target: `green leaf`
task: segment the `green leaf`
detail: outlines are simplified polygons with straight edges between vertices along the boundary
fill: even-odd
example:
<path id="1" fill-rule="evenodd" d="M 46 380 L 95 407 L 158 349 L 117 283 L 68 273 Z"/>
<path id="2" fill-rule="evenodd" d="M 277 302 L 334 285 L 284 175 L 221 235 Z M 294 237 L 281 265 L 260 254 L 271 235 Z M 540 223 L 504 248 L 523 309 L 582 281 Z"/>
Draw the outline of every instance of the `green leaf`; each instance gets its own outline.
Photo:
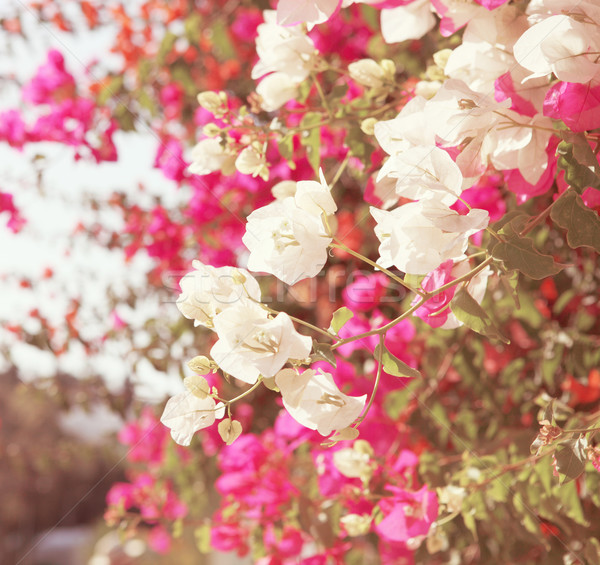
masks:
<path id="1" fill-rule="evenodd" d="M 565 179 L 570 186 L 576 189 L 580 193 L 588 187 L 600 188 L 600 167 L 597 159 L 589 145 L 586 136 L 582 133 L 576 134 L 567 130 L 560 132 L 563 139 L 559 144 L 557 148 L 558 162 L 557 160 L 558 168 L 565 170 Z"/>
<path id="2" fill-rule="evenodd" d="M 206 522 L 194 530 L 194 536 L 196 541 L 196 545 L 200 553 L 205 554 L 209 554 L 212 550 L 210 541 L 211 527 L 210 522 Z"/>
<path id="3" fill-rule="evenodd" d="M 569 482 L 568 484 L 556 485 L 555 488 L 554 493 L 557 498 L 562 511 L 568 517 L 576 523 L 586 527 L 590 525 L 589 521 L 586 519 L 581 502 L 581 497 L 575 482 Z"/>
<path id="4" fill-rule="evenodd" d="M 300 135 L 300 142 L 306 149 L 308 161 L 315 172 L 318 176 L 320 164 L 320 150 L 321 136 L 320 127 L 318 127 L 322 120 L 321 114 L 313 112 L 307 112 L 300 123 L 300 126 L 303 130 Z"/>
<path id="5" fill-rule="evenodd" d="M 493 322 L 486 312 L 468 292 L 465 288 L 461 288 L 456 293 L 450 304 L 450 308 L 458 320 L 462 322 L 468 327 L 476 332 L 489 337 L 498 339 L 508 344 L 511 341 L 503 335 Z"/>
<path id="6" fill-rule="evenodd" d="M 516 230 L 520 226 L 522 227 L 530 220 L 531 216 L 521 210 L 517 209 L 518 210 L 513 210 L 504 215 L 503 217 L 495 222 L 489 226 L 491 229 L 497 233 L 505 226 L 510 223 L 512 223 Z"/>
<path id="7" fill-rule="evenodd" d="M 508 296 L 512 298 L 516 308 L 519 309 L 520 307 L 520 302 L 518 290 L 519 276 L 519 271 L 512 271 L 507 273 L 500 275 L 500 281 L 502 285 L 506 291 Z"/>
<path id="8" fill-rule="evenodd" d="M 585 469 L 587 441 L 583 435 L 575 440 L 571 440 L 555 453 L 557 471 L 565 477 L 561 478 L 561 484 L 567 483 L 575 479 L 581 475 Z"/>
<path id="9" fill-rule="evenodd" d="M 533 242 L 530 238 L 522 237 L 509 225 L 504 227 L 505 233 L 508 237 L 506 241 L 497 243 L 491 248 L 491 252 L 494 258 L 503 261 L 505 266 L 509 270 L 517 270 L 536 281 L 556 274 L 562 270 L 565 266 L 555 262 L 551 256 L 539 253 L 534 247 Z"/>
<path id="10" fill-rule="evenodd" d="M 466 511 L 461 514 L 466 528 L 471 532 L 475 540 L 479 539 L 478 538 L 475 518 L 474 515 Z"/>
<path id="11" fill-rule="evenodd" d="M 158 50 L 157 57 L 158 64 L 161 65 L 163 64 L 166 57 L 172 50 L 178 37 L 172 31 L 167 31 L 164 36 Z"/>
<path id="12" fill-rule="evenodd" d="M 337 365 L 336 358 L 333 352 L 331 344 L 320 343 L 313 339 L 313 352 L 310 357 L 313 362 L 321 360 L 329 363 L 335 368 Z"/>
<path id="13" fill-rule="evenodd" d="M 287 160 L 290 165 L 293 165 L 293 168 L 295 168 L 295 164 L 293 160 L 294 154 L 294 144 L 293 140 L 294 138 L 293 134 L 287 134 L 278 141 L 278 148 L 280 153 L 283 158 Z"/>
<path id="14" fill-rule="evenodd" d="M 202 17 L 199 12 L 195 12 L 190 13 L 192 14 L 186 18 L 184 22 L 184 32 L 186 37 L 191 44 L 197 45 L 198 41 L 201 36 L 202 26 Z"/>
<path id="15" fill-rule="evenodd" d="M 584 555 L 589 565 L 600 565 L 600 542 L 595 538 L 591 538 L 586 541 L 585 546 Z"/>
<path id="16" fill-rule="evenodd" d="M 371 154 L 373 153 L 374 149 L 373 143 L 369 140 L 359 127 L 355 126 L 351 126 L 348 130 L 343 143 L 349 148 L 352 155 L 358 158 L 366 164 L 370 163 Z"/>
<path id="17" fill-rule="evenodd" d="M 561 227 L 567 230 L 567 242 L 571 248 L 577 248 L 583 246 L 591 247 L 600 253 L 600 219 L 597 213 L 587 208 L 582 199 L 578 194 L 573 191 L 569 191 L 556 201 L 551 210 L 550 214 L 553 221 Z"/>
<path id="18" fill-rule="evenodd" d="M 384 409 L 388 416 L 394 420 L 397 420 L 404 411 L 412 398 L 416 398 L 416 389 L 422 381 L 415 380 L 411 381 L 403 388 L 391 391 L 385 395 L 384 402 Z"/>
<path id="19" fill-rule="evenodd" d="M 417 369 L 412 368 L 402 361 L 390 353 L 388 349 L 384 345 L 381 355 L 382 362 L 384 371 L 392 376 L 416 378 L 420 378 L 421 374 Z M 374 356 L 376 360 L 380 358 L 380 345 L 377 345 L 375 349 Z"/>
<path id="20" fill-rule="evenodd" d="M 333 333 L 337 335 L 340 329 L 353 317 L 354 317 L 354 313 L 350 309 L 346 307 L 342 307 L 337 310 L 333 314 L 330 326 L 328 331 Z"/>
<path id="21" fill-rule="evenodd" d="M 328 101 L 338 101 L 345 96 L 349 88 L 348 84 L 344 83 L 345 84 L 340 84 L 333 87 L 328 97 Z"/>

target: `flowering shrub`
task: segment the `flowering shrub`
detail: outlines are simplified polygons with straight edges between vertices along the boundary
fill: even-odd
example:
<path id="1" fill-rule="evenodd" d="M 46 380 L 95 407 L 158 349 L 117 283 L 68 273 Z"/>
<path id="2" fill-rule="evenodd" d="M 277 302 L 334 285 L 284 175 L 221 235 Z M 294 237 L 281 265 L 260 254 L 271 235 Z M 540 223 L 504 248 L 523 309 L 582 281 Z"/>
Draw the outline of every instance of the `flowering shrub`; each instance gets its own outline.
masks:
<path id="1" fill-rule="evenodd" d="M 111 9 L 119 22 L 125 68 L 111 79 L 119 96 L 135 96 L 126 82 L 147 81 L 152 57 L 164 66 L 151 94 L 137 100 L 161 141 L 154 165 L 190 195 L 184 206 L 143 208 L 116 194 L 110 204 L 122 210 L 126 229 L 110 234 L 114 246 L 122 246 L 128 259 L 143 250 L 154 262 L 148 281 L 157 286 L 167 271 L 191 271 L 180 279 L 177 307 L 198 339 L 168 354 L 184 327 L 170 327 L 163 350 L 171 363 L 189 359 L 180 391 L 169 399 L 160 418 L 164 430 L 154 439 L 156 423 L 132 424 L 130 460 L 149 465 L 109 493 L 108 522 L 149 526 L 152 547 L 168 552 L 170 538 L 193 526 L 200 551 L 236 551 L 260 564 L 546 562 L 599 562 L 598 509 L 599 334 L 597 254 L 600 250 L 600 209 L 598 9 L 594 2 L 433 1 L 280 1 L 262 12 L 246 3 L 234 13 L 156 1 L 143 3 L 144 42 L 125 10 Z M 23 93 L 26 101 L 51 108 L 31 130 L 12 110 L 6 117 L 4 139 L 16 148 L 42 138 L 88 150 L 97 161 L 113 158 L 111 131 L 136 127 L 110 96 L 80 97 L 59 53 L 53 52 Z M 192 468 L 221 495 L 217 510 L 201 505 L 184 470 Z M 160 45 L 154 39 L 156 16 L 165 28 Z M 97 113 L 111 116 L 104 129 L 95 130 Z M 100 131 L 100 147 L 85 140 L 90 130 Z M 167 427 L 175 443 L 191 449 L 166 448 Z M 197 76 L 197 59 L 215 74 Z M 185 22 L 180 36 L 168 26 L 178 19 Z M 218 478 L 204 458 L 216 456 Z M 7 199 L 13 227 L 19 214 Z M 90 26 L 102 16 L 87 9 Z"/>

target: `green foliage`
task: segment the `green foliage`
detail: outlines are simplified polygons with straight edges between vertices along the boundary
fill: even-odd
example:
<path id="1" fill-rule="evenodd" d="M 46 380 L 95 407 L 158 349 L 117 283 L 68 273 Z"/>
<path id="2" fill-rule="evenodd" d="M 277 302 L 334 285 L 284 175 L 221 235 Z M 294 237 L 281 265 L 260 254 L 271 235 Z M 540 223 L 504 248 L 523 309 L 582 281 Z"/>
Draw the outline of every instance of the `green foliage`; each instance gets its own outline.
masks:
<path id="1" fill-rule="evenodd" d="M 385 372 L 393 376 L 417 378 L 421 377 L 421 373 L 417 370 L 409 366 L 389 352 L 389 350 L 383 345 L 383 351 L 380 350 L 381 346 L 377 345 L 375 349 L 374 356 L 375 359 L 379 359 L 381 354 L 382 365 Z"/>
<path id="2" fill-rule="evenodd" d="M 532 239 L 527 237 L 521 237 L 518 232 L 514 229 L 513 224 L 509 223 L 500 230 L 499 234 L 503 235 L 503 241 L 494 242 L 490 248 L 491 253 L 494 258 L 503 261 L 504 265 L 507 270 L 516 270 L 533 279 L 538 280 L 557 274 L 565 267 L 556 262 L 553 257 L 541 253 L 534 247 L 534 243 Z"/>
<path id="3" fill-rule="evenodd" d="M 344 306 L 335 311 L 332 317 L 331 323 L 328 331 L 338 335 L 339 330 L 352 318 L 354 317 L 354 313 L 348 308 Z"/>
<path id="4" fill-rule="evenodd" d="M 475 299 L 474 300 L 465 288 L 459 288 L 451 302 L 450 307 L 457 319 L 476 332 L 501 341 L 508 344 L 511 341 L 501 333 L 488 315 Z"/>
<path id="5" fill-rule="evenodd" d="M 317 175 L 320 167 L 320 150 L 321 136 L 319 124 L 321 123 L 322 117 L 320 113 L 312 112 L 308 112 L 304 116 L 301 122 L 300 127 L 304 130 L 300 136 L 300 141 L 303 146 L 306 147 L 307 158 L 311 166 Z"/>
<path id="6" fill-rule="evenodd" d="M 600 219 L 597 213 L 589 209 L 584 203 L 582 198 L 575 191 L 569 191 L 558 199 L 551 209 L 551 219 L 567 231 L 567 241 L 570 247 L 575 248 L 583 246 L 593 247 L 600 254 Z"/>
<path id="7" fill-rule="evenodd" d="M 563 139 L 559 144 L 557 148 L 558 160 L 558 168 L 565 171 L 565 179 L 569 185 L 581 193 L 586 187 L 600 188 L 600 166 L 596 157 L 590 147 L 585 135 L 581 133 L 574 133 L 566 130 L 561 132 Z"/>

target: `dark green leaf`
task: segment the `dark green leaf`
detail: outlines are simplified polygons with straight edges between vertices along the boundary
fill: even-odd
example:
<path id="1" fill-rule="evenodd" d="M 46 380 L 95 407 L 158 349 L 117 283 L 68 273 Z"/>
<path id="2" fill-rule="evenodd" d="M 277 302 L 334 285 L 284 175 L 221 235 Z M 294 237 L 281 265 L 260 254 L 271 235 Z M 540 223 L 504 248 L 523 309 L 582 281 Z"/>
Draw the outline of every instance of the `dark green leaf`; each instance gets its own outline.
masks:
<path id="1" fill-rule="evenodd" d="M 569 482 L 575 479 L 581 475 L 585 468 L 587 442 L 583 436 L 575 440 L 572 440 L 567 443 L 556 452 L 556 466 L 559 473 L 565 476 L 561 478 L 561 484 Z"/>
<path id="2" fill-rule="evenodd" d="M 476 332 L 489 337 L 498 339 L 508 344 L 511 341 L 502 334 L 485 311 L 467 291 L 465 288 L 461 288 L 456 293 L 449 306 L 457 319 Z"/>
<path id="3" fill-rule="evenodd" d="M 503 261 L 505 266 L 509 270 L 516 269 L 532 279 L 539 280 L 556 274 L 562 270 L 565 266 L 555 262 L 551 256 L 539 253 L 534 247 L 533 242 L 530 238 L 522 237 L 509 226 L 505 226 L 503 229 L 508 237 L 506 241 L 497 243 L 491 250 L 493 257 Z"/>
<path id="4" fill-rule="evenodd" d="M 586 137 L 583 133 L 576 134 L 565 129 L 561 134 L 564 140 L 560 142 L 557 148 L 558 162 L 558 168 L 565 170 L 565 179 L 567 183 L 581 193 L 585 188 L 589 187 L 600 188 L 600 167 L 597 159 L 589 145 Z"/>
<path id="5" fill-rule="evenodd" d="M 412 368 L 389 352 L 384 346 L 381 356 L 384 371 L 392 376 L 416 378 L 421 377 L 421 373 L 416 369 Z M 380 345 L 376 346 L 374 356 L 377 361 L 380 357 Z"/>
<path id="6" fill-rule="evenodd" d="M 333 367 L 337 367 L 336 358 L 332 350 L 332 345 L 324 343 L 320 343 L 313 339 L 313 353 L 311 354 L 311 358 L 312 362 L 321 360 L 330 363 Z"/>
<path id="7" fill-rule="evenodd" d="M 591 538 L 586 541 L 585 546 L 584 555 L 589 564 L 590 565 L 600 565 L 600 542 L 595 538 Z"/>
<path id="8" fill-rule="evenodd" d="M 582 246 L 592 247 L 600 254 L 600 219 L 596 213 L 585 206 L 582 197 L 573 191 L 569 191 L 556 201 L 551 210 L 551 219 L 561 227 L 567 230 L 567 242 L 571 248 L 576 248 Z"/>

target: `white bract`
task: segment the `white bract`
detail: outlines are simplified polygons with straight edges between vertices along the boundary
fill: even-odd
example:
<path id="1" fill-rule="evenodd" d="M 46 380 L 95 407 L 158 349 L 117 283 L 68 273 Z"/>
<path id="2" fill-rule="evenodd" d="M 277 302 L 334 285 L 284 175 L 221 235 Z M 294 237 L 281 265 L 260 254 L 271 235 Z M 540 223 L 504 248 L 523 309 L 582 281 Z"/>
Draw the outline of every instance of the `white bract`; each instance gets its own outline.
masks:
<path id="1" fill-rule="evenodd" d="M 386 43 L 395 43 L 412 39 L 420 39 L 436 25 L 436 19 L 431 8 L 431 4 L 430 0 L 417 0 L 404 6 L 400 6 L 389 9 L 383 9 L 380 16 L 381 26 L 381 33 Z"/>
<path id="2" fill-rule="evenodd" d="M 600 70 L 598 62 L 598 53 L 600 49 L 600 43 L 597 26 L 576 20 L 565 14 L 551 16 L 534 25 L 521 36 L 514 46 L 514 55 L 519 64 L 532 72 L 528 78 L 542 77 L 554 73 L 558 79 L 566 82 L 585 83 L 590 81 Z"/>
<path id="3" fill-rule="evenodd" d="M 348 68 L 351 78 L 360 84 L 376 90 L 382 89 L 385 86 L 389 86 L 393 84 L 396 68 L 394 63 L 390 59 L 385 59 L 379 63 L 371 59 L 363 59 L 349 64 Z"/>
<path id="4" fill-rule="evenodd" d="M 299 373 L 292 369 L 284 369 L 275 375 L 275 382 L 281 392 L 284 406 L 293 418 L 306 427 L 317 431 L 324 436 L 329 436 L 332 432 L 348 427 L 361 413 L 366 402 L 367 394 L 360 397 L 354 397 L 343 394 L 336 385 L 331 374 L 320 371 L 309 370 Z"/>
<path id="5" fill-rule="evenodd" d="M 416 146 L 390 157 L 379 172 L 377 182 L 381 181 L 385 177 L 395 178 L 395 191 L 397 195 L 414 200 L 432 198 L 447 205 L 453 205 L 462 191 L 463 178 L 459 168 L 446 151 L 435 146 L 426 147 Z"/>
<path id="6" fill-rule="evenodd" d="M 212 397 L 208 396 L 201 398 L 187 390 L 170 398 L 166 405 L 160 420 L 163 424 L 171 429 L 171 435 L 175 442 L 184 446 L 190 445 L 193 435 L 198 431 L 212 425 L 216 419 L 224 416 L 224 408 L 223 404 L 217 405 Z"/>
<path id="7" fill-rule="evenodd" d="M 254 177 L 259 176 L 264 180 L 268 180 L 269 173 L 264 153 L 258 151 L 253 147 L 250 146 L 243 149 L 238 156 L 235 162 L 235 166 L 238 171 L 243 174 L 251 175 Z"/>
<path id="8" fill-rule="evenodd" d="M 263 110 L 270 112 L 277 110 L 287 102 L 296 98 L 299 92 L 298 83 L 291 78 L 284 72 L 275 72 L 264 77 L 258 85 L 256 89 L 257 94 L 259 94 L 261 102 L 260 103 Z"/>
<path id="9" fill-rule="evenodd" d="M 233 267 L 224 267 L 216 268 L 196 260 L 192 264 L 195 270 L 188 273 L 180 280 L 181 293 L 177 301 L 177 307 L 186 318 L 194 320 L 194 324 L 212 328 L 214 317 L 221 312 L 239 303 L 245 303 L 251 301 L 260 301 L 261 297 L 260 287 L 254 277 L 246 270 Z"/>
<path id="10" fill-rule="evenodd" d="M 476 17 L 469 21 L 464 33 L 462 43 L 451 52 L 444 68 L 445 74 L 452 78 L 463 80 L 472 90 L 486 94 L 494 90 L 494 83 L 497 78 L 516 67 L 514 58 L 511 53 L 514 43 L 527 28 L 527 21 L 524 15 L 512 5 L 505 5 L 492 11 L 485 10 L 477 13 Z"/>
<path id="11" fill-rule="evenodd" d="M 305 359 L 310 353 L 312 341 L 310 337 L 299 334 L 295 329 L 291 320 L 287 314 L 280 313 L 272 319 L 261 306 L 256 304 L 240 304 L 221 313 L 214 320 L 215 331 L 220 338 L 211 349 L 211 356 L 220 368 L 234 377 L 253 385 L 261 374 L 265 377 L 273 377 L 289 359 Z"/>
<path id="12" fill-rule="evenodd" d="M 323 267 L 327 259 L 327 249 L 332 240 L 323 219 L 334 213 L 337 208 L 321 172 L 321 182 L 311 181 L 301 181 L 296 184 L 295 195 L 280 199 L 254 211 L 247 218 L 246 232 L 242 240 L 250 252 L 248 268 L 253 271 L 264 271 L 272 274 L 287 284 L 293 284 L 303 279 L 315 276 Z"/>
<path id="13" fill-rule="evenodd" d="M 256 79 L 272 72 L 282 72 L 288 75 L 290 79 L 298 83 L 306 79 L 314 67 L 317 53 L 312 41 L 299 26 L 287 27 L 276 24 L 276 12 L 268 10 L 264 12 L 265 23 L 258 26 L 257 31 L 256 48 L 259 60 L 252 70 L 252 78 Z"/>
<path id="14" fill-rule="evenodd" d="M 235 163 L 236 155 L 229 151 L 227 147 L 223 145 L 219 139 L 215 138 L 210 138 L 199 141 L 193 149 L 191 154 L 192 162 L 188 169 L 191 172 L 198 175 L 206 175 L 216 171 L 221 171 L 224 175 L 232 174 L 235 170 Z"/>
<path id="15" fill-rule="evenodd" d="M 277 7 L 277 23 L 283 26 L 295 25 L 299 23 L 304 22 L 308 24 L 309 29 L 316 24 L 322 23 L 328 20 L 341 4 L 341 0 L 279 0 Z"/>
<path id="16" fill-rule="evenodd" d="M 424 200 L 406 204 L 389 212 L 372 207 L 371 212 L 377 223 L 375 233 L 381 243 L 379 248 L 380 258 L 377 263 L 386 268 L 393 266 L 406 273 L 415 274 L 425 274 L 436 268 L 444 261 L 461 256 L 467 248 L 469 236 L 486 227 L 490 218 L 486 210 L 472 209 L 467 215 L 461 215 L 440 203 L 429 200 Z"/>

